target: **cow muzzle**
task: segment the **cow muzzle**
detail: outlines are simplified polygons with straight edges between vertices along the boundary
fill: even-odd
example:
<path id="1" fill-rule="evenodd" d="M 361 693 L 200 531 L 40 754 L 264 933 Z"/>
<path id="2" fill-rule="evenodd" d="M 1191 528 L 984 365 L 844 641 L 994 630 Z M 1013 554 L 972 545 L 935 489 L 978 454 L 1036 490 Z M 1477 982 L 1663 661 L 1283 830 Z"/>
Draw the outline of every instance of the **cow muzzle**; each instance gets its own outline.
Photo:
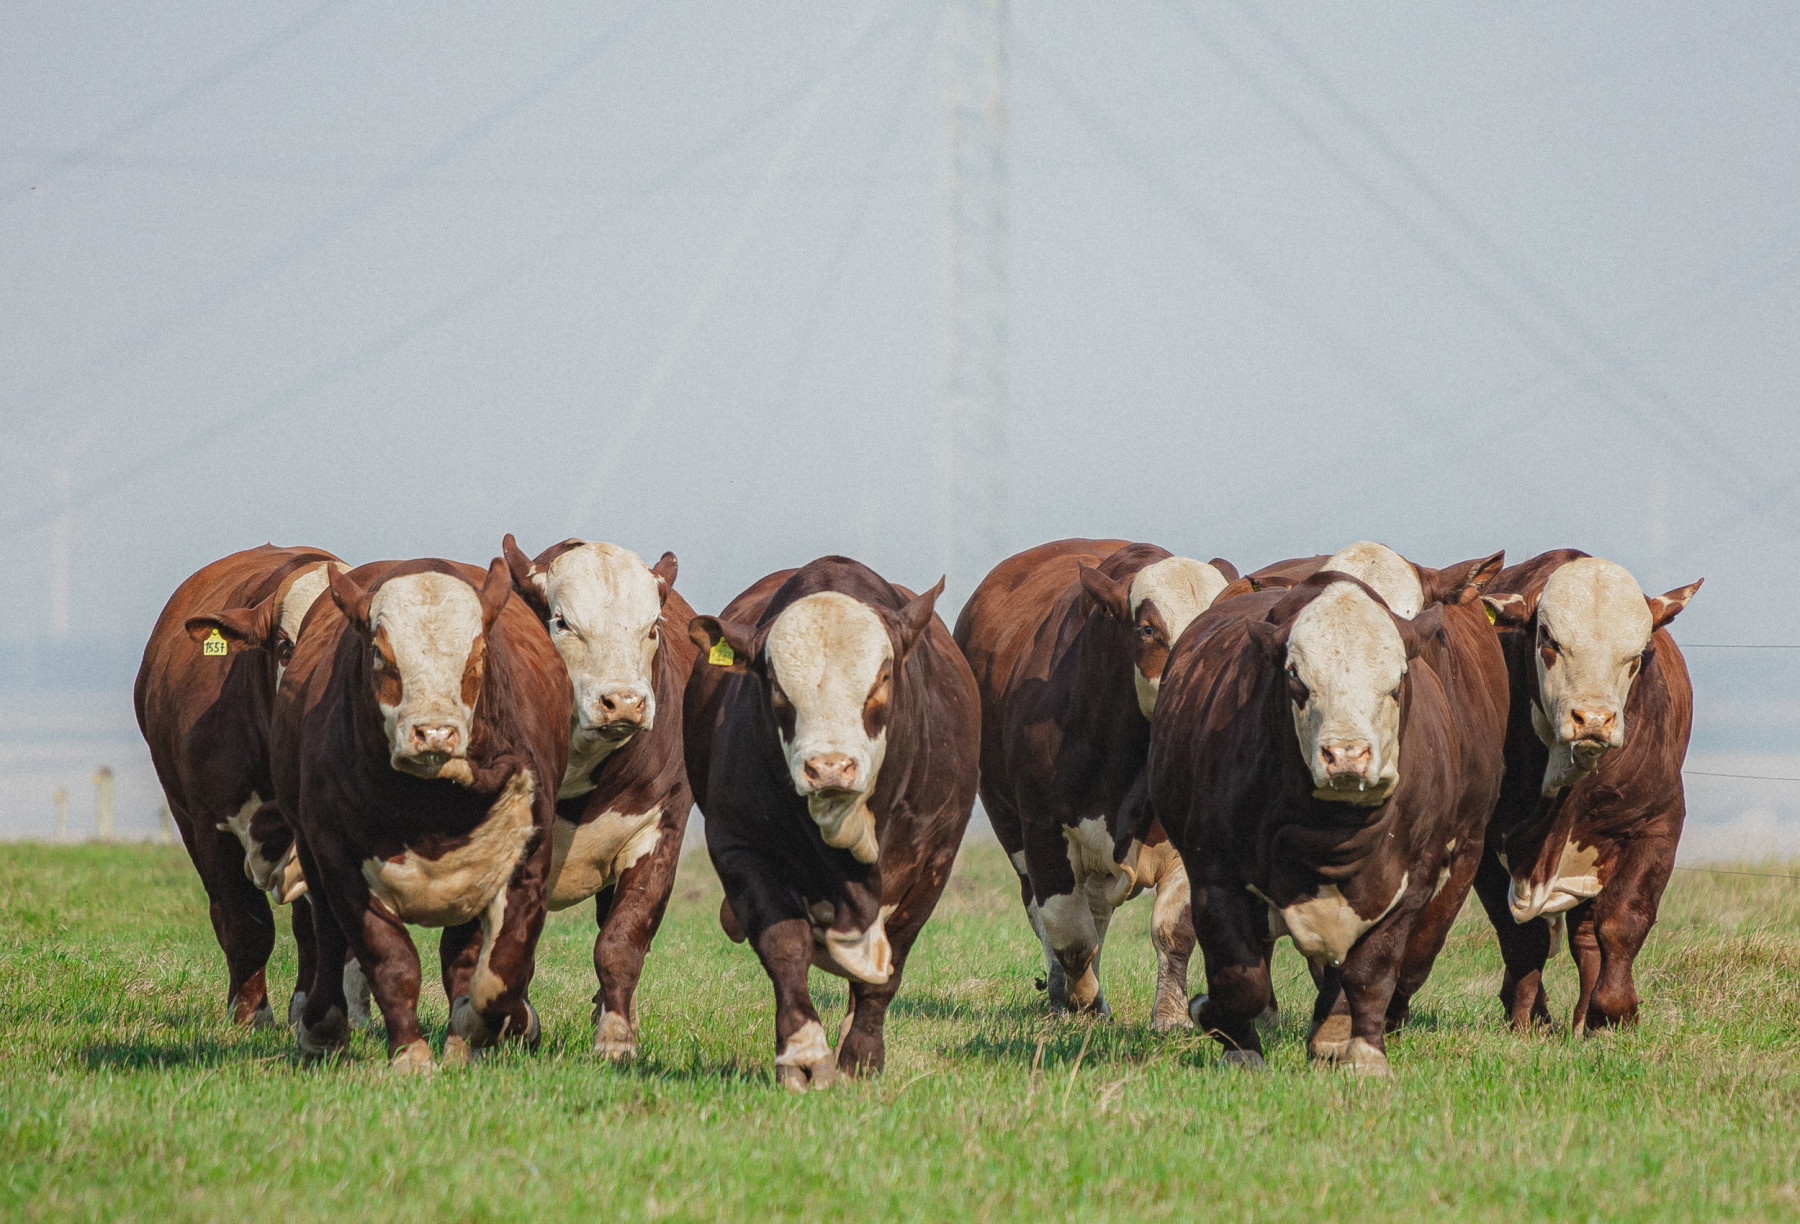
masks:
<path id="1" fill-rule="evenodd" d="M 1621 721 L 1616 711 L 1596 705 L 1583 706 L 1571 704 L 1561 724 L 1559 738 L 1589 768 L 1605 751 L 1622 746 L 1623 738 Z"/>
<path id="2" fill-rule="evenodd" d="M 1312 767 L 1316 798 L 1371 805 L 1382 802 L 1392 790 L 1394 778 L 1385 776 L 1373 745 L 1366 739 L 1333 739 L 1320 741 Z"/>
<path id="3" fill-rule="evenodd" d="M 843 752 L 830 752 L 808 756 L 802 764 L 800 794 L 807 795 L 850 794 L 860 790 L 858 784 L 861 772 L 855 757 Z"/>
<path id="4" fill-rule="evenodd" d="M 425 778 L 436 778 L 448 762 L 466 756 L 468 736 L 467 729 L 459 720 L 440 718 L 409 720 L 397 727 L 391 758 L 392 767 L 402 772 Z"/>
<path id="5" fill-rule="evenodd" d="M 621 687 L 604 692 L 593 703 L 585 703 L 582 731 L 584 735 L 603 742 L 619 743 L 642 731 L 650 730 L 653 725 L 653 706 L 647 695 L 638 689 Z"/>

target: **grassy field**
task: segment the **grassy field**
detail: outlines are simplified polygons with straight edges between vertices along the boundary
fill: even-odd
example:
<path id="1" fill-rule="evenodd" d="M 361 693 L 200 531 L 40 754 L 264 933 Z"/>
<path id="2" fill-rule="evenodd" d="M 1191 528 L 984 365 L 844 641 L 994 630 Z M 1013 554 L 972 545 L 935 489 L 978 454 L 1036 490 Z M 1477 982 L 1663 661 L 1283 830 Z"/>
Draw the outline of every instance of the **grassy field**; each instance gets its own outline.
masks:
<path id="1" fill-rule="evenodd" d="M 1151 1035 L 1146 1023 L 1152 977 L 1147 899 L 1131 904 L 1115 925 L 1104 976 L 1117 1016 L 1111 1022 L 1049 1022 L 1033 981 L 1040 968 L 1007 866 L 993 846 L 971 846 L 914 955 L 890 1021 L 886 1077 L 796 1099 L 772 1085 L 771 991 L 751 952 L 727 942 L 715 923 L 720 891 L 702 855 L 690 857 L 644 979 L 640 1063 L 618 1071 L 589 1057 L 591 909 L 557 915 L 544 938 L 534 995 L 546 1022 L 543 1050 L 421 1080 L 388 1077 L 374 1036 L 360 1036 L 351 1062 L 317 1070 L 297 1066 L 286 1031 L 236 1031 L 223 1020 L 222 970 L 196 879 L 177 848 L 7 846 L 0 868 L 0 1218 L 192 1220 L 899 1219 L 1505 1219 L 1800 1219 L 1800 881 L 1679 872 L 1638 972 L 1645 1017 L 1638 1031 L 1573 1041 L 1563 1032 L 1521 1041 L 1499 1026 L 1497 953 L 1481 921 L 1467 913 L 1415 1008 L 1416 1025 L 1389 1043 L 1396 1077 L 1381 1083 L 1308 1069 L 1303 1050 L 1304 964 L 1283 944 L 1277 986 L 1286 1010 L 1262 1076 L 1221 1069 L 1211 1042 Z M 1574 998 L 1567 955 L 1554 962 L 1550 991 L 1561 1016 Z M 283 937 L 271 977 L 283 999 L 293 977 L 291 940 Z M 447 1010 L 428 973 L 427 1031 L 441 1041 Z M 822 1011 L 841 1015 L 842 984 L 815 973 Z M 433 965 L 433 932 L 417 932 Z"/>

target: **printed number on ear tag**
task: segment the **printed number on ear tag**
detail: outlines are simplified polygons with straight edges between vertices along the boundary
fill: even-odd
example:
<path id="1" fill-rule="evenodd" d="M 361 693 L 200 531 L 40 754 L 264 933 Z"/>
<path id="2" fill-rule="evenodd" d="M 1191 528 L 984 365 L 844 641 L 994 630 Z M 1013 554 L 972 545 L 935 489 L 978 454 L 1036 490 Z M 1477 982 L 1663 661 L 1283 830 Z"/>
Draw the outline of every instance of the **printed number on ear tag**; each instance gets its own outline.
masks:
<path id="1" fill-rule="evenodd" d="M 722 638 L 710 648 L 708 656 L 708 663 L 715 666 L 731 666 L 735 661 L 735 652 L 729 643 Z"/>
<path id="2" fill-rule="evenodd" d="M 228 644 L 216 627 L 202 642 L 203 656 L 225 656 L 228 652 Z"/>

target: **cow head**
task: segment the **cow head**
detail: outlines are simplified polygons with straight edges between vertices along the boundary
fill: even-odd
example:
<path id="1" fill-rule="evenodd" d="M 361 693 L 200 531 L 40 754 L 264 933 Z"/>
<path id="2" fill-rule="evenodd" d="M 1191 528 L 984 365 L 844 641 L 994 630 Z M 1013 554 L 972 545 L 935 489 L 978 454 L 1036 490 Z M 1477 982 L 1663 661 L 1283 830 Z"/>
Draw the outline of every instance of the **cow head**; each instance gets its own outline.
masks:
<path id="1" fill-rule="evenodd" d="M 1435 608 L 1410 622 L 1396 616 L 1361 584 L 1324 576 L 1321 589 L 1285 624 L 1269 620 L 1251 622 L 1250 633 L 1269 657 L 1281 667 L 1298 747 L 1313 779 L 1315 798 L 1375 806 L 1387 799 L 1398 783 L 1402 681 L 1425 633 L 1436 632 L 1439 613 Z"/>
<path id="2" fill-rule="evenodd" d="M 504 560 L 496 557 L 479 591 L 461 576 L 432 569 L 392 574 L 367 590 L 334 569 L 329 574 L 331 595 L 363 642 L 369 685 L 381 715 L 393 769 L 423 778 L 466 776 L 468 767 L 452 768 L 450 763 L 465 761 L 472 737 L 474 712 L 483 684 L 488 632 L 511 594 L 511 578 Z"/>
<path id="3" fill-rule="evenodd" d="M 1427 598 L 1417 569 L 1392 549 L 1379 543 L 1360 541 L 1340 550 L 1326 561 L 1321 569 L 1349 574 L 1359 579 L 1379 594 L 1394 615 L 1410 620 L 1426 607 Z"/>
<path id="4" fill-rule="evenodd" d="M 655 662 L 660 640 L 659 618 L 678 571 L 675 554 L 666 552 L 653 568 L 633 552 L 607 543 L 570 540 L 549 549 L 535 561 L 527 559 L 509 533 L 502 544 L 515 588 L 545 623 L 575 688 L 571 745 L 579 757 L 616 746 L 655 725 Z"/>
<path id="5" fill-rule="evenodd" d="M 1139 569 L 1128 584 L 1109 578 L 1102 570 L 1084 565 L 1078 570 L 1084 590 L 1127 632 L 1133 663 L 1133 680 L 1141 712 L 1147 719 L 1152 713 L 1169 653 L 1182 631 L 1224 591 L 1230 582 L 1214 563 L 1203 563 L 1183 557 L 1167 557 Z"/>
<path id="6" fill-rule="evenodd" d="M 277 687 L 291 658 L 306 614 L 328 586 L 327 567 L 343 570 L 342 563 L 320 562 L 289 574 L 275 591 L 256 605 L 191 616 L 183 626 L 193 640 L 203 642 L 216 632 L 226 641 L 228 654 L 234 648 L 267 650 L 274 664 L 274 680 Z"/>
<path id="7" fill-rule="evenodd" d="M 818 592 L 793 601 L 761 631 L 703 615 L 692 620 L 689 633 L 709 658 L 718 658 L 721 642 L 729 649 L 731 669 L 758 671 L 792 786 L 805 801 L 827 844 L 850 850 L 860 861 L 874 862 L 879 852 L 867 803 L 877 784 L 887 748 L 889 723 L 897 703 L 904 660 L 926 631 L 945 581 L 940 581 L 894 613 L 838 592 Z"/>
<path id="8" fill-rule="evenodd" d="M 1580 557 L 1556 567 L 1535 599 L 1519 594 L 1484 597 L 1497 622 L 1523 627 L 1533 635 L 1536 696 L 1531 709 L 1534 731 L 1551 752 L 1541 791 L 1550 797 L 1589 774 L 1608 750 L 1622 746 L 1627 732 L 1626 711 L 1631 687 L 1652 647 L 1652 635 L 1681 612 L 1701 584 L 1697 581 L 1652 599 L 1644 596 L 1637 582 L 1625 568 L 1600 558 Z"/>

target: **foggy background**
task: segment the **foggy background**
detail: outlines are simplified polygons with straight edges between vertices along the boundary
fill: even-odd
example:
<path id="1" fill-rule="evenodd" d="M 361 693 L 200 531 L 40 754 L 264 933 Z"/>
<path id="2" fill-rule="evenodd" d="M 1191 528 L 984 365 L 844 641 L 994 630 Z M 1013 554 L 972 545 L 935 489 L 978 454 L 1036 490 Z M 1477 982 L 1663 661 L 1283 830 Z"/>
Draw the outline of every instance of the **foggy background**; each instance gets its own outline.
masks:
<path id="1" fill-rule="evenodd" d="M 981 575 L 945 551 L 943 420 L 949 211 L 943 8 L 937 3 L 771 4 L 93 4 L 13 2 L 0 13 L 0 837 L 50 835 L 55 787 L 68 789 L 72 836 L 92 825 L 94 767 L 118 770 L 120 836 L 153 834 L 160 797 L 130 710 L 130 683 L 150 624 L 178 581 L 223 553 L 267 541 L 324 546 L 353 562 L 423 554 L 487 562 L 508 530 L 532 553 L 570 534 L 681 557 L 680 589 L 707 612 L 768 571 L 841 550 L 916 588 L 951 568 L 946 620 Z M 1375 537 L 1424 564 L 1573 545 L 1626 564 L 1653 594 L 1704 575 L 1707 585 L 1676 625 L 1698 688 L 1686 858 L 1800 854 L 1794 390 L 1799 387 L 1800 9 L 1786 3 L 1307 5 L 1288 0 L 1123 0 L 1106 6 L 1016 2 L 1007 37 L 1005 448 L 997 452 L 1007 551 L 1066 535 L 1123 536 L 1249 567 Z M 55 579 L 58 531 L 69 541 L 66 606 Z"/>

